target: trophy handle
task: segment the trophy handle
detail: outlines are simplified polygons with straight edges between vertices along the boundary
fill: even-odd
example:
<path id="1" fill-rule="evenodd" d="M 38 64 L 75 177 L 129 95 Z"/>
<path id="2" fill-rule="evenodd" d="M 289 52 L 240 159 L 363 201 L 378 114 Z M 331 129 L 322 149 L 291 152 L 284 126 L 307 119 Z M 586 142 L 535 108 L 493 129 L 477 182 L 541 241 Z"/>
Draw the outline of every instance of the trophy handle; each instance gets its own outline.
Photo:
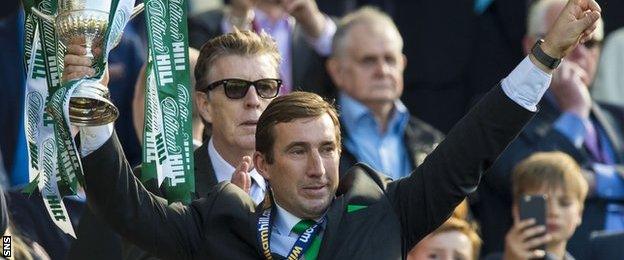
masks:
<path id="1" fill-rule="evenodd" d="M 130 17 L 130 20 L 134 18 L 138 15 L 145 9 L 144 4 L 145 3 L 141 3 L 139 4 L 133 8 L 132 13 Z"/>
<path id="2" fill-rule="evenodd" d="M 31 9 L 34 14 L 44 20 L 53 24 L 55 19 L 54 17 L 43 13 L 33 6 Z"/>

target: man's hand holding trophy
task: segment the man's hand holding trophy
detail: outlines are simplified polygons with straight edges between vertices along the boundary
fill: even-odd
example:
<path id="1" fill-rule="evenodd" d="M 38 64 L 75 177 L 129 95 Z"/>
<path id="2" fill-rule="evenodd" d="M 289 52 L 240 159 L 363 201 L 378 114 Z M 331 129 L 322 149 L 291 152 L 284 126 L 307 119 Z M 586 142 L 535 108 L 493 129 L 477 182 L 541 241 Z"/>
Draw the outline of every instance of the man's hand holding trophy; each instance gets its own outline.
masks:
<path id="1" fill-rule="evenodd" d="M 59 0 L 58 5 L 58 12 L 55 17 L 45 14 L 34 7 L 32 9 L 33 13 L 54 25 L 58 39 L 68 48 L 69 55 L 75 55 L 83 52 L 72 45 L 79 45 L 84 47 L 84 57 L 91 61 L 94 68 L 93 73 L 80 75 L 81 77 L 86 75 L 95 76 L 101 68 L 95 65 L 95 61 L 105 53 L 101 51 L 104 44 L 105 34 L 109 25 L 110 11 L 112 0 Z M 104 125 L 114 121 L 119 116 L 119 111 L 110 100 L 110 94 L 105 85 L 96 80 L 86 80 L 75 89 L 70 100 L 69 113 L 71 124 L 78 126 L 89 126 Z M 145 8 L 142 3 L 133 9 L 130 19 L 136 16 Z M 74 71 L 64 71 L 63 79 L 75 79 Z M 115 45 L 120 41 L 121 33 L 115 35 Z M 118 15 L 124 15 L 121 11 Z"/>

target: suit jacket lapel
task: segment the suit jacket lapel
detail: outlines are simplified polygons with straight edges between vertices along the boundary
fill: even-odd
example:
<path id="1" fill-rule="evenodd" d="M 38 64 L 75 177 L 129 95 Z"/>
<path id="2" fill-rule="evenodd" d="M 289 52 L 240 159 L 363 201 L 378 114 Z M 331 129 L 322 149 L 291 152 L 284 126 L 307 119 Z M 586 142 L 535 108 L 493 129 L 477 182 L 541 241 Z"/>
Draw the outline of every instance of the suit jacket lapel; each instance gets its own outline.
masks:
<path id="1" fill-rule="evenodd" d="M 194 156 L 195 170 L 194 168 L 195 176 L 195 190 L 198 197 L 204 197 L 212 187 L 218 183 L 216 177 L 208 152 L 208 139 L 194 152 Z"/>
<path id="2" fill-rule="evenodd" d="M 327 259 L 331 257 L 332 252 L 335 252 L 336 240 L 338 236 L 338 228 L 344 213 L 346 207 L 345 206 L 344 196 L 340 196 L 335 198 L 330 207 L 327 213 L 327 223 L 324 232 L 319 252 L 318 259 Z"/>
<path id="3" fill-rule="evenodd" d="M 607 118 L 607 117 L 599 106 L 599 105 L 594 102 L 592 106 L 591 111 L 599 124 L 605 131 L 611 145 L 614 151 L 614 156 L 617 158 L 612 158 L 617 162 L 621 162 L 619 154 L 622 154 L 622 139 L 617 135 L 615 130 L 612 125 L 613 122 Z"/>

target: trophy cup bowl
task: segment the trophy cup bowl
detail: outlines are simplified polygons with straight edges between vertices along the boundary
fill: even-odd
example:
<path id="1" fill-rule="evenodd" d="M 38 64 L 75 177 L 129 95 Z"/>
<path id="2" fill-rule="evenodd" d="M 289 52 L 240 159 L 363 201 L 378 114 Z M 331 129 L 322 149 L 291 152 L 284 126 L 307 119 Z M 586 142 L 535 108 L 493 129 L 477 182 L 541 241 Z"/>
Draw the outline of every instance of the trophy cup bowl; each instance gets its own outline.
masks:
<path id="1" fill-rule="evenodd" d="M 104 49 L 97 53 L 92 52 L 94 48 L 103 47 L 103 41 L 109 22 L 109 15 L 111 0 L 60 0 L 58 4 L 58 12 L 56 18 L 42 13 L 35 8 L 32 9 L 34 14 L 54 24 L 57 36 L 64 45 L 77 44 L 86 47 L 86 56 L 94 61 L 97 54 L 100 58 Z M 105 125 L 115 120 L 119 116 L 119 111 L 110 100 L 110 93 L 107 87 L 94 80 L 87 80 L 77 86 L 70 99 L 69 106 L 69 117 L 72 125 L 79 126 L 92 126 Z M 134 8 L 132 18 L 143 10 L 143 4 Z"/>
<path id="2" fill-rule="evenodd" d="M 86 56 L 94 60 L 93 48 L 102 46 L 104 35 L 108 26 L 109 12 L 95 9 L 84 9 L 80 10 L 70 10 L 59 14 L 56 18 L 55 26 L 58 37 L 66 46 L 77 43 L 82 44 L 86 49 Z M 105 125 L 115 120 L 119 116 L 119 111 L 110 100 L 110 94 L 107 88 L 98 82 L 92 81 L 87 81 L 77 86 L 71 97 L 69 105 L 69 117 L 73 125 L 82 126 L 88 126 Z M 101 51 L 98 55 L 102 55 Z"/>

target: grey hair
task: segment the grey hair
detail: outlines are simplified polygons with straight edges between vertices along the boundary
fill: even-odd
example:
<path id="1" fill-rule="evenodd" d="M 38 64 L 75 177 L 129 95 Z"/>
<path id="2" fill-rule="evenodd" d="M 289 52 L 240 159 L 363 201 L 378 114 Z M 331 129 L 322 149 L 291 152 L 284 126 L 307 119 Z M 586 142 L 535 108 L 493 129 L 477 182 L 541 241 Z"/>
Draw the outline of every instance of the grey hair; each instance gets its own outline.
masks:
<path id="1" fill-rule="evenodd" d="M 342 55 L 345 50 L 348 32 L 356 25 L 364 24 L 370 27 L 377 26 L 383 26 L 384 30 L 391 30 L 395 31 L 398 37 L 401 51 L 403 47 L 403 40 L 396 25 L 393 21 L 391 17 L 374 7 L 366 6 L 344 16 L 339 22 L 332 43 L 332 56 Z"/>

